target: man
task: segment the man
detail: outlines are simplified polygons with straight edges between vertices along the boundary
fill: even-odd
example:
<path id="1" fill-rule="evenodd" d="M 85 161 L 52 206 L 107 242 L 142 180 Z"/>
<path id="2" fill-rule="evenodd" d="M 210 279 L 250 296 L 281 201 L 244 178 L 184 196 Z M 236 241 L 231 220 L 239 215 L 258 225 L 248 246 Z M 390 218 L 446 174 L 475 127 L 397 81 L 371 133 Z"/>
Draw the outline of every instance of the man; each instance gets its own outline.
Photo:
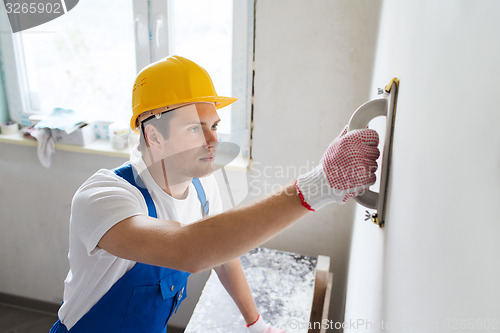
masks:
<path id="1" fill-rule="evenodd" d="M 269 326 L 259 314 L 237 257 L 257 246 L 309 212 L 332 202 L 342 203 L 375 182 L 378 136 L 373 130 L 343 132 L 327 149 L 320 165 L 276 193 L 248 206 L 223 212 L 218 188 L 213 175 L 217 140 L 218 109 L 233 103 L 236 99 L 217 95 L 207 71 L 183 57 L 173 56 L 152 64 L 138 74 L 133 91 L 133 115 L 130 123 L 133 130 L 140 133 L 140 146 L 132 152 L 130 162 L 114 170 L 100 170 L 83 184 L 73 198 L 70 225 L 69 273 L 65 281 L 64 302 L 59 311 L 59 319 L 50 332 L 164 332 L 168 320 L 186 296 L 185 289 L 189 273 L 214 268 L 224 286 L 242 313 L 250 332 L 262 333 L 283 332 Z"/>

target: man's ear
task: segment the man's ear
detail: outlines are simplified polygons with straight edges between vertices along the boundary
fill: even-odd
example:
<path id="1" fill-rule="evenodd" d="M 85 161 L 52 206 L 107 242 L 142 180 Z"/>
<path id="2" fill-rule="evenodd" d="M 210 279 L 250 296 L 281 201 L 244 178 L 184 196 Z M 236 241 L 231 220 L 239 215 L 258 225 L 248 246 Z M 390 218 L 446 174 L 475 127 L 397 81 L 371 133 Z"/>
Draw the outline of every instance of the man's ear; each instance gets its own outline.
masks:
<path id="1" fill-rule="evenodd" d="M 147 147 L 161 149 L 162 147 L 163 136 L 162 135 L 155 126 L 151 124 L 147 124 L 144 129 L 145 141 Z"/>

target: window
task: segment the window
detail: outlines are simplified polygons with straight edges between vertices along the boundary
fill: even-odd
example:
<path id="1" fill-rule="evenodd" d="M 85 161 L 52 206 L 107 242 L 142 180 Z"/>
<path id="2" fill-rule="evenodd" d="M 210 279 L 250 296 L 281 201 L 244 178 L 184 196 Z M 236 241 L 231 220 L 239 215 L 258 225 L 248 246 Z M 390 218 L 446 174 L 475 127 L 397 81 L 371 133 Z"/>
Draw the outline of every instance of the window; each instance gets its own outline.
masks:
<path id="1" fill-rule="evenodd" d="M 172 54 L 181 55 L 199 64 L 206 69 L 211 76 L 218 95 L 230 96 L 232 92 L 231 85 L 232 41 L 232 0 L 205 1 L 201 0 L 173 0 L 171 8 L 173 39 L 171 44 Z M 229 133 L 231 129 L 230 119 L 226 119 L 232 105 L 220 112 L 221 121 L 218 131 L 224 133 Z"/>
<path id="2" fill-rule="evenodd" d="M 26 75 L 21 80 L 26 94 L 25 111 L 32 113 L 49 113 L 56 107 L 69 108 L 87 116 L 92 120 L 103 120 L 126 119 L 131 105 L 130 88 L 136 73 L 136 67 L 132 1 L 106 0 L 96 5 L 95 1 L 81 1 L 75 8 L 59 18 L 36 27 L 17 33 L 17 41 L 22 51 L 17 60 L 24 65 Z"/>
<path id="3" fill-rule="evenodd" d="M 3 68 L 6 79 L 10 84 L 6 87 L 11 119 L 28 125 L 28 115 L 51 112 L 56 107 L 69 108 L 85 115 L 90 120 L 114 121 L 118 119 L 127 122 L 130 116 L 131 88 L 137 71 L 145 66 L 170 54 L 182 55 L 198 63 L 209 72 L 219 95 L 234 96 L 240 100 L 231 107 L 231 111 L 223 109 L 220 113 L 222 120 L 220 130 L 222 138 L 240 145 L 245 156 L 249 150 L 250 112 L 253 51 L 253 0 L 106 0 L 81 0 L 74 8 L 61 17 L 36 27 L 18 33 L 0 34 Z M 10 31 L 3 3 L 0 26 L 1 32 Z"/>

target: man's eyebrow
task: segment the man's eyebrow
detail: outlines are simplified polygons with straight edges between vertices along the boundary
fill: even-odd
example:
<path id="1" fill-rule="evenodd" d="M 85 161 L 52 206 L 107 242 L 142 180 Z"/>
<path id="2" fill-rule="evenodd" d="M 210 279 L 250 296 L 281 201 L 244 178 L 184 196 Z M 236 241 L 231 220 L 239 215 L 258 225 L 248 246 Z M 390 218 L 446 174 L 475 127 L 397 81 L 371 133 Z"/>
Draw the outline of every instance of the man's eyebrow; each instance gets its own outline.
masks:
<path id="1" fill-rule="evenodd" d="M 199 121 L 190 121 L 185 124 L 187 125 L 196 124 L 207 125 L 207 122 Z M 218 124 L 221 120 L 222 119 L 219 119 L 215 121 L 212 125 L 214 125 Z"/>

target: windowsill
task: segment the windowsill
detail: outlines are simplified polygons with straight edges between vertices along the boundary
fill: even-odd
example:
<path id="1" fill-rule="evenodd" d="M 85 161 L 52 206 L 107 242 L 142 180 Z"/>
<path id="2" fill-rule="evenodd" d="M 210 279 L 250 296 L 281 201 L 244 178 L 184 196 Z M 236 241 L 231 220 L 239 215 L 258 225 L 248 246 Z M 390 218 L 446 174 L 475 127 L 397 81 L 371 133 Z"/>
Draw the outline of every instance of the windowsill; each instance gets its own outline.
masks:
<path id="1" fill-rule="evenodd" d="M 121 150 L 117 150 L 112 148 L 109 141 L 105 140 L 97 140 L 85 146 L 81 146 L 65 144 L 55 144 L 55 149 L 57 150 L 81 153 L 104 155 L 109 156 L 125 158 L 129 158 L 130 156 L 128 148 Z M 6 143 L 37 147 L 37 140 L 23 137 L 21 133 L 17 133 L 15 134 L 0 134 L 0 143 Z M 226 170 L 242 171 L 246 171 L 249 164 L 249 160 L 240 154 L 230 163 L 224 166 Z M 216 170 L 221 166 L 216 164 Z"/>
<path id="2" fill-rule="evenodd" d="M 95 154 L 111 156 L 116 157 L 129 158 L 129 153 L 128 149 L 118 150 L 113 149 L 108 141 L 104 140 L 97 140 L 85 146 L 81 146 L 64 144 L 55 144 L 55 149 L 65 151 L 82 153 Z M 21 133 L 17 133 L 15 134 L 0 134 L 0 142 L 30 146 L 36 147 L 38 142 L 34 139 L 26 138 L 21 135 Z"/>

